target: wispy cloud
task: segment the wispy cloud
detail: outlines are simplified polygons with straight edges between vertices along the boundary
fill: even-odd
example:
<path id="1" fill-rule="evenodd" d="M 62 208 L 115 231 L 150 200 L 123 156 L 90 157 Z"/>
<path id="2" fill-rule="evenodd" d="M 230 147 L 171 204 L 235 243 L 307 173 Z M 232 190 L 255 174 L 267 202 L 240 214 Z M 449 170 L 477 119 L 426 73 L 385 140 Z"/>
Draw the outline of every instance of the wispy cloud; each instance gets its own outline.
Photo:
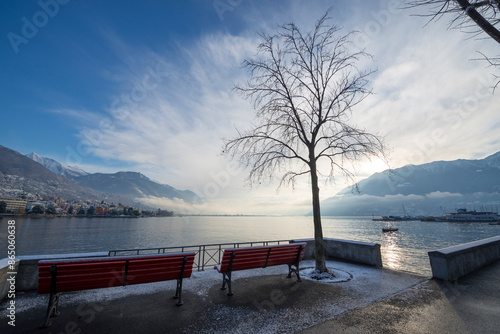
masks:
<path id="1" fill-rule="evenodd" d="M 210 200 L 188 210 L 233 213 L 309 212 L 308 178 L 304 179 L 295 191 L 283 190 L 277 196 L 275 186 L 252 191 L 242 190 L 245 172 L 229 173 L 227 160 L 219 155 L 223 137 L 234 137 L 236 128 L 244 130 L 253 117 L 252 105 L 232 92 L 233 84 L 246 80 L 246 74 L 240 66 L 243 59 L 254 56 L 259 39 L 257 31 L 274 31 L 277 24 L 294 20 L 307 27 L 328 8 L 329 3 L 312 4 L 295 1 L 288 11 L 253 16 L 240 14 L 252 25 L 238 35 L 222 31 L 204 34 L 196 41 L 177 45 L 176 51 L 163 54 L 147 48 L 129 45 L 109 30 L 104 34 L 117 54 L 122 54 L 122 62 L 111 68 L 102 71 L 103 78 L 116 83 L 117 91 L 109 100 L 109 106 L 99 112 L 82 112 L 75 110 L 59 110 L 67 116 L 85 120 L 79 128 L 79 137 L 94 156 L 116 161 L 177 188 L 194 190 Z M 485 155 L 494 152 L 499 141 L 498 131 L 491 128 L 493 124 L 500 124 L 499 97 L 491 95 L 487 82 L 491 73 L 481 63 L 468 61 L 475 53 L 475 48 L 486 45 L 486 41 L 464 41 L 464 36 L 456 31 L 447 31 L 445 24 L 440 22 L 423 27 L 425 23 L 403 11 L 389 12 L 388 2 L 371 3 L 369 9 L 359 10 L 360 2 L 341 1 L 333 18 L 348 29 L 357 29 L 369 37 L 360 45 L 375 56 L 373 66 L 379 70 L 372 78 L 374 94 L 354 111 L 353 121 L 370 131 L 386 135 L 387 143 L 393 150 L 391 167 L 399 167 L 410 162 L 415 164 L 444 159 L 468 158 L 482 151 Z M 346 186 L 342 181 L 335 184 L 325 184 L 321 194 L 325 198 Z M 171 204 L 188 211 L 185 203 L 149 197 L 149 204 Z M 364 162 L 361 169 L 363 175 L 382 170 L 384 165 Z M 225 173 L 230 176 L 227 182 L 216 178 Z"/>
<path id="2" fill-rule="evenodd" d="M 102 158 L 122 161 L 136 166 L 135 168 L 154 178 L 182 189 L 202 188 L 205 183 L 212 182 L 210 174 L 225 170 L 228 162 L 219 155 L 223 137 L 232 136 L 235 126 L 244 126 L 251 118 L 252 112 L 250 106 L 233 92 L 232 88 L 236 81 L 244 78 L 244 74 L 238 68 L 246 55 L 255 49 L 256 39 L 223 34 L 205 35 L 196 44 L 182 48 L 178 56 L 186 66 L 176 69 L 175 64 L 179 59 L 172 60 L 152 52 L 139 52 L 140 56 L 149 55 L 149 58 L 142 59 L 136 67 L 128 64 L 126 68 L 118 70 L 120 79 L 127 84 L 122 84 L 122 91 L 111 98 L 109 109 L 104 113 L 94 114 L 82 124 L 79 133 L 79 139 L 87 144 L 87 148 L 92 154 Z M 64 111 L 69 116 L 83 118 L 79 111 Z M 123 76 L 131 68 L 129 77 Z"/>
<path id="3" fill-rule="evenodd" d="M 475 57 L 477 48 L 490 48 L 487 41 L 465 41 L 464 35 L 457 31 L 447 31 L 445 22 L 439 22 L 423 27 L 423 22 L 417 18 L 399 14 L 392 17 L 390 23 L 370 42 L 379 70 L 372 81 L 375 94 L 366 100 L 355 120 L 361 124 L 369 124 L 371 129 L 386 134 L 388 143 L 393 149 L 392 164 L 396 167 L 411 163 L 419 164 L 436 160 L 449 160 L 472 157 L 478 151 L 482 151 L 481 157 L 496 151 L 492 144 L 499 142 L 497 132 L 488 131 L 489 122 L 499 117 L 495 110 L 500 101 L 498 96 L 493 95 L 491 89 L 491 72 L 480 62 L 468 60 Z"/>

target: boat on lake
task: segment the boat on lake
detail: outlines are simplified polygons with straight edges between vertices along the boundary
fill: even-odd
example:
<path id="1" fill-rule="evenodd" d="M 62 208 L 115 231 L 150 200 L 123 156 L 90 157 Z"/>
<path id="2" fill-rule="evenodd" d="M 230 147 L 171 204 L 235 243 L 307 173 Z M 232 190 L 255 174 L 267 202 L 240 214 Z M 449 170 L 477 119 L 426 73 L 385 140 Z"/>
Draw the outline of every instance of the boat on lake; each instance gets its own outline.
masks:
<path id="1" fill-rule="evenodd" d="M 402 205 L 402 207 L 404 215 L 402 216 L 396 216 L 392 215 L 386 216 L 382 216 L 382 218 L 373 218 L 372 221 L 417 221 L 421 219 L 421 217 L 417 217 L 411 216 L 407 214 L 404 205 Z"/>
<path id="2" fill-rule="evenodd" d="M 475 211 L 477 210 L 469 211 L 466 209 L 458 209 L 457 212 L 445 214 L 447 215 L 443 217 L 436 217 L 434 220 L 444 222 L 484 222 L 493 223 L 500 222 L 500 217 L 497 212 L 483 211 Z"/>
<path id="3" fill-rule="evenodd" d="M 398 228 L 394 227 L 386 227 L 382 228 L 382 231 L 385 232 L 394 232 L 398 231 Z"/>
<path id="4" fill-rule="evenodd" d="M 420 220 L 420 217 L 406 216 L 382 216 L 382 218 L 377 218 L 371 219 L 374 221 L 415 221 Z"/>

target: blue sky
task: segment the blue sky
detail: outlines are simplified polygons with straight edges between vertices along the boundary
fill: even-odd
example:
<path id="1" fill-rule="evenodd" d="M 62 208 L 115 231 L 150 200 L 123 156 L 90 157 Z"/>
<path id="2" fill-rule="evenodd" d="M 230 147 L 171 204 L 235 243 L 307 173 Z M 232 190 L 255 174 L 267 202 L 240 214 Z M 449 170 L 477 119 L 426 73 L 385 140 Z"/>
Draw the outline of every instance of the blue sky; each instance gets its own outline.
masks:
<path id="1" fill-rule="evenodd" d="M 93 172 L 139 171 L 153 179 L 180 189 L 191 189 L 210 199 L 198 212 L 237 213 L 303 213 L 311 206 L 307 177 L 293 190 L 284 188 L 277 194 L 275 185 L 250 189 L 242 184 L 246 171 L 237 170 L 219 155 L 223 137 L 232 137 L 254 119 L 252 105 L 235 94 L 231 87 L 248 78 L 240 63 L 255 54 L 260 32 L 273 33 L 278 25 L 292 21 L 307 30 L 331 5 L 333 22 L 348 31 L 359 30 L 353 46 L 373 54 L 373 63 L 362 65 L 378 69 L 371 79 L 374 94 L 354 111 L 353 121 L 374 132 L 384 135 L 391 150 L 391 167 L 462 158 L 482 158 L 500 150 L 500 126 L 499 97 L 491 94 L 492 70 L 484 62 L 471 60 L 480 57 L 477 50 L 492 55 L 498 54 L 494 42 L 487 39 L 470 39 L 459 31 L 446 29 L 448 23 L 446 19 L 425 26 L 426 19 L 410 15 L 416 11 L 396 10 L 395 1 L 261 1 L 253 0 L 177 1 L 76 1 L 65 0 L 0 1 L 0 106 L 2 122 L 0 144 L 25 154 L 32 152 Z M 358 166 L 357 174 L 360 179 L 387 168 L 383 163 L 365 161 Z M 340 178 L 334 183 L 325 183 L 320 194 L 326 199 L 347 185 Z M 176 207 L 177 211 L 192 210 L 183 203 L 151 198 L 149 204 Z"/>

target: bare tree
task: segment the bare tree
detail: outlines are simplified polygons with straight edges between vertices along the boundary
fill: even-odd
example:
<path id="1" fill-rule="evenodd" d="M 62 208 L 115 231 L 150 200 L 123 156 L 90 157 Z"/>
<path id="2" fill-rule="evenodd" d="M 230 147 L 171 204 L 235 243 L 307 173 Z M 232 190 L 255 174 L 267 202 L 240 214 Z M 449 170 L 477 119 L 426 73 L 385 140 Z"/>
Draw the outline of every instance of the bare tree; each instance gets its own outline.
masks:
<path id="1" fill-rule="evenodd" d="M 429 13 L 425 16 L 430 16 L 431 20 L 438 19 L 447 14 L 452 17 L 450 27 L 454 28 L 458 28 L 470 33 L 477 34 L 482 30 L 497 42 L 500 43 L 500 32 L 497 28 L 500 22 L 500 1 L 496 0 L 486 1 L 450 0 L 406 0 L 410 7 L 416 7 L 424 6 L 429 7 Z"/>
<path id="2" fill-rule="evenodd" d="M 320 159 L 326 161 L 328 179 L 340 172 L 353 180 L 352 165 L 347 164 L 363 157 L 384 156 L 384 146 L 381 138 L 348 124 L 352 108 L 360 103 L 370 92 L 367 78 L 373 71 L 359 71 L 358 62 L 368 56 L 364 51 L 351 52 L 349 48 L 351 33 L 342 36 L 339 28 L 329 23 L 328 10 L 310 32 L 304 33 L 293 23 L 281 26 L 275 35 L 261 34 L 263 41 L 258 47 L 258 55 L 253 59 L 244 61 L 243 66 L 251 73 L 247 84 L 234 87 L 242 96 L 253 101 L 256 112 L 256 122 L 250 130 L 238 133 L 237 138 L 225 141 L 223 152 L 232 158 L 238 157 L 241 163 L 251 169 L 247 180 L 251 185 L 272 181 L 276 173 L 281 175 L 278 188 L 284 185 L 294 185 L 297 177 L 309 174 L 311 183 L 315 244 L 316 270 L 326 272 L 324 245 L 320 211 L 319 178 L 321 174 L 318 163 Z"/>
<path id="3" fill-rule="evenodd" d="M 467 0 L 405 0 L 409 7 L 429 7 L 429 13 L 421 15 L 430 17 L 430 21 L 436 20 L 446 15 L 451 17 L 450 28 L 456 28 L 468 33 L 475 37 L 481 35 L 483 31 L 499 44 L 500 42 L 500 31 L 496 28 L 500 26 L 500 0 L 471 1 Z M 488 65 L 500 69 L 500 57 L 492 57 L 479 52 L 488 63 Z M 493 92 L 500 83 L 498 74 L 493 76 L 498 80 L 493 88 Z"/>

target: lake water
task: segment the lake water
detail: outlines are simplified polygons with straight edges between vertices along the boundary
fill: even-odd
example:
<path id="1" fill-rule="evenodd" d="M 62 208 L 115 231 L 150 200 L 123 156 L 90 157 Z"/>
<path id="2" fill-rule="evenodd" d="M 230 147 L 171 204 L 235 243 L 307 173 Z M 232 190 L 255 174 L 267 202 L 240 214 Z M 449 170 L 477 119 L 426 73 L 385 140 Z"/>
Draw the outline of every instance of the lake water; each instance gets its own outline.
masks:
<path id="1" fill-rule="evenodd" d="M 179 246 L 221 243 L 296 239 L 313 237 L 313 228 L 312 217 L 250 217 L 246 216 L 230 217 L 216 217 L 190 216 L 188 217 L 142 218 L 56 218 L 52 219 L 38 218 L 16 218 L 16 255 L 58 254 L 65 253 L 104 251 L 115 249 L 128 249 Z M 484 223 L 399 222 L 388 223 L 372 221 L 371 217 L 323 217 L 322 221 L 324 237 L 380 243 L 384 267 L 429 275 L 431 274 L 427 252 L 433 250 L 493 236 L 500 235 L 500 226 L 495 226 Z M 7 250 L 7 217 L 0 220 L 0 251 L 6 258 Z M 398 232 L 390 233 L 382 233 L 381 228 L 388 225 L 400 228 Z"/>

